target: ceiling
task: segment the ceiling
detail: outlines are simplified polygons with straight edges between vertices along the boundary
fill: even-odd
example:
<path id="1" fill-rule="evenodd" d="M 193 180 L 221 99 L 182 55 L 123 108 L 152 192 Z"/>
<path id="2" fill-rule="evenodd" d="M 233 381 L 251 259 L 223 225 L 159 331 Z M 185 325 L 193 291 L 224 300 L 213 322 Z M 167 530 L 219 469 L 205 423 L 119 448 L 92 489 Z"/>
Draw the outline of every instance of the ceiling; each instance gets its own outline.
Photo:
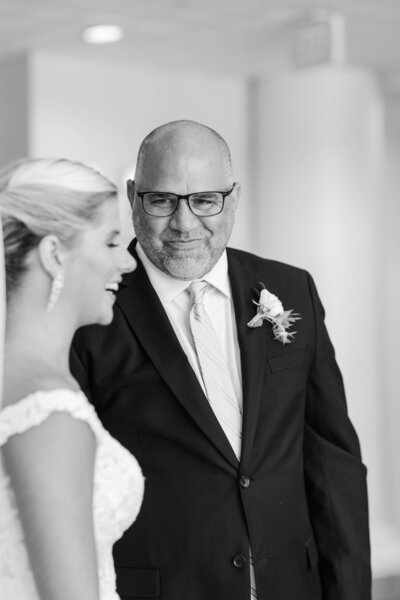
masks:
<path id="1" fill-rule="evenodd" d="M 0 59 L 19 53 L 36 49 L 93 55 L 101 58 L 162 67 L 205 70 L 218 73 L 223 72 L 262 77 L 296 63 L 293 49 L 297 34 L 319 10 L 318 18 L 326 19 L 328 15 L 341 15 L 341 24 L 345 26 L 345 61 L 351 64 L 364 65 L 373 69 L 394 85 L 400 80 L 400 0 L 139 0 L 0 0 Z M 123 26 L 126 35 L 120 43 L 106 46 L 87 46 L 80 38 L 81 31 L 86 25 L 111 23 Z"/>

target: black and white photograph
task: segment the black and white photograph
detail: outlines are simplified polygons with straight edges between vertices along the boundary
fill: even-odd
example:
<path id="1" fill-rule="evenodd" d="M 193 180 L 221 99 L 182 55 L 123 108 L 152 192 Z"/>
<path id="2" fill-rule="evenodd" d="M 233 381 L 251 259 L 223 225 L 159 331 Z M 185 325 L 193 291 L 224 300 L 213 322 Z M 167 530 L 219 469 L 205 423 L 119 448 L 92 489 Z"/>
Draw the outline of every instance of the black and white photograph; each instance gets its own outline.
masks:
<path id="1" fill-rule="evenodd" d="M 400 0 L 0 0 L 0 600 L 400 600 L 400 351 Z"/>

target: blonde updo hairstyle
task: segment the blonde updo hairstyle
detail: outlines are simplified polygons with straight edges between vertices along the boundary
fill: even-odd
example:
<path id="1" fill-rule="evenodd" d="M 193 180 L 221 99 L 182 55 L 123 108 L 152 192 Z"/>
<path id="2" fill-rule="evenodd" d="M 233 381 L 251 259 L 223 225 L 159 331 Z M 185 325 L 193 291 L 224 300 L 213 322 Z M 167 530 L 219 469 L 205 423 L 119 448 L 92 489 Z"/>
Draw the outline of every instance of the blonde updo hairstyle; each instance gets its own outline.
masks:
<path id="1" fill-rule="evenodd" d="M 50 234 L 57 236 L 66 245 L 71 247 L 79 234 L 95 222 L 105 202 L 117 196 L 117 189 L 115 185 L 93 168 L 65 159 L 28 159 L 9 165 L 0 171 L 0 213 L 3 230 L 7 300 L 18 286 L 27 267 L 27 256 L 39 243 L 42 238 Z"/>

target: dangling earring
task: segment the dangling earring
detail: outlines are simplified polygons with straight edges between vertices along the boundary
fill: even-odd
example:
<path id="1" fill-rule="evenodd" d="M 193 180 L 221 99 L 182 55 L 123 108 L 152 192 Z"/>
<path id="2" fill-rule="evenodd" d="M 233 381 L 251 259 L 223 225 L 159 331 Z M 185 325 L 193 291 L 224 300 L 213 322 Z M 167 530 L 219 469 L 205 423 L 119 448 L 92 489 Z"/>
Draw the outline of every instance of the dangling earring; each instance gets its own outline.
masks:
<path id="1" fill-rule="evenodd" d="M 53 309 L 59 298 L 64 285 L 63 275 L 60 269 L 57 274 L 53 280 L 50 294 L 49 299 L 46 310 L 49 312 Z"/>

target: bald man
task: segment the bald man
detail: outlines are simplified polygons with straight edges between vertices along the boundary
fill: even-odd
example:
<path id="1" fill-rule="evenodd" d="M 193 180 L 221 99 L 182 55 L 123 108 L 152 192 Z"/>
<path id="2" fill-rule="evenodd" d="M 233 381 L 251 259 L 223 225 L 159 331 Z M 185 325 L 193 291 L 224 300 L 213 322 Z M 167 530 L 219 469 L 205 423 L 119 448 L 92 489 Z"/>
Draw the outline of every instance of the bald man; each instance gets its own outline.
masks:
<path id="1" fill-rule="evenodd" d="M 233 178 L 229 149 L 223 139 L 212 129 L 188 120 L 165 124 L 148 134 L 139 151 L 135 180 L 127 183 L 137 239 L 128 247 L 138 263 L 137 271 L 125 276 L 118 291 L 113 323 L 108 328 L 94 326 L 82 329 L 75 338 L 71 368 L 95 406 L 104 425 L 138 458 L 146 478 L 145 498 L 139 518 L 115 546 L 116 583 L 121 598 L 159 598 L 163 600 L 281 600 L 367 600 L 371 597 L 366 472 L 361 460 L 358 439 L 348 418 L 342 380 L 324 324 L 324 313 L 311 277 L 303 270 L 226 247 L 232 230 L 241 187 Z"/>

